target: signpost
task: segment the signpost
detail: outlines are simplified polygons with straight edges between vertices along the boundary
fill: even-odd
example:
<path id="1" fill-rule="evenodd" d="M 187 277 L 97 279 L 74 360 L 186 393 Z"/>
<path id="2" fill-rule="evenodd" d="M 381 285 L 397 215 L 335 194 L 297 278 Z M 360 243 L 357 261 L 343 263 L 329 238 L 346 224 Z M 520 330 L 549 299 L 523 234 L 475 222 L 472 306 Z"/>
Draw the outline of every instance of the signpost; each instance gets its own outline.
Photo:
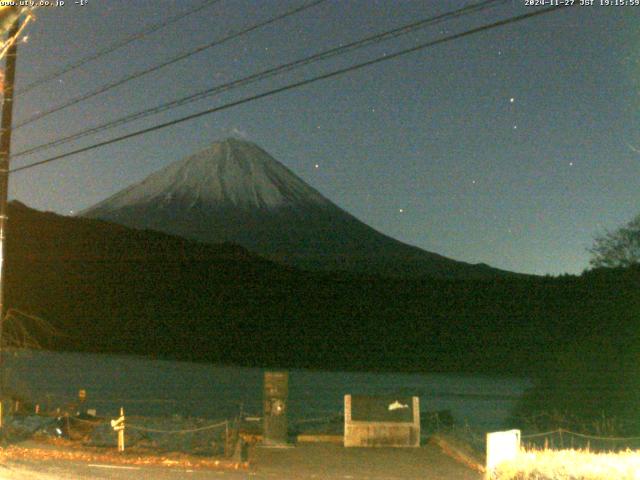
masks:
<path id="1" fill-rule="evenodd" d="M 287 408 L 288 392 L 288 372 L 264 372 L 263 419 L 263 443 L 270 446 L 285 445 L 288 443 Z"/>

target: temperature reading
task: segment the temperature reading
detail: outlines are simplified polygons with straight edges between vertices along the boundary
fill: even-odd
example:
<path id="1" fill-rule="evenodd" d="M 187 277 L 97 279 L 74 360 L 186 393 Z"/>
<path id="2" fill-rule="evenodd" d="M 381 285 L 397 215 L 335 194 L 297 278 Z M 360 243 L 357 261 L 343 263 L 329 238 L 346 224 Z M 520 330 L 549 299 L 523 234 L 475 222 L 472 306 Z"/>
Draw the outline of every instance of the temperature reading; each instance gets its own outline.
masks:
<path id="1" fill-rule="evenodd" d="M 77 0 L 79 1 L 75 1 L 74 3 L 81 6 L 84 6 L 88 4 L 88 0 Z"/>

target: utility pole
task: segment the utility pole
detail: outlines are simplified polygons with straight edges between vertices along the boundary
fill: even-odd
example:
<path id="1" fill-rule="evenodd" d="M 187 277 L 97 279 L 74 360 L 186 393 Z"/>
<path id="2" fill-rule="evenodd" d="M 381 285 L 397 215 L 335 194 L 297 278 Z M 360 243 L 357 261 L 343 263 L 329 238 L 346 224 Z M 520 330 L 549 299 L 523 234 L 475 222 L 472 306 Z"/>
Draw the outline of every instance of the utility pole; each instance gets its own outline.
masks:
<path id="1" fill-rule="evenodd" d="M 3 82 L 3 91 L 2 116 L 0 122 L 0 428 L 2 428 L 2 400 L 4 393 L 4 364 L 2 344 L 2 333 L 6 312 L 4 301 L 5 271 L 5 248 L 6 228 L 8 217 L 8 185 L 10 154 L 15 74 L 17 51 L 17 37 L 20 26 L 20 16 L 12 23 L 7 39 L 14 40 L 7 52 Z"/>

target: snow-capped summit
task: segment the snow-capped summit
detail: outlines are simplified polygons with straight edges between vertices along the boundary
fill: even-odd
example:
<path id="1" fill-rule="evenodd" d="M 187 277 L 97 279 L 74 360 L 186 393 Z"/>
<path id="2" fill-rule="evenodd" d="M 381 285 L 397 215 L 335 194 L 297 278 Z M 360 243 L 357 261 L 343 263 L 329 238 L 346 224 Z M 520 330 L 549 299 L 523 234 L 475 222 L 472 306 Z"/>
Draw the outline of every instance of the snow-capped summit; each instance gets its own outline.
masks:
<path id="1" fill-rule="evenodd" d="M 234 242 L 271 259 L 304 268 L 327 270 L 336 269 L 390 275 L 465 277 L 492 276 L 500 272 L 485 265 L 471 265 L 453 260 L 402 243 L 374 230 L 334 204 L 255 144 L 231 138 L 213 144 L 209 148 L 168 166 L 81 213 L 81 216 L 103 219 L 131 227 L 151 229 L 209 243 Z"/>
<path id="2" fill-rule="evenodd" d="M 187 207 L 261 209 L 276 209 L 280 207 L 302 207 L 307 205 L 328 206 L 330 202 L 258 146 L 250 142 L 229 138 L 212 145 L 208 148 L 172 164 L 89 209 L 84 215 L 96 217 L 101 212 L 153 203 L 168 205 L 178 204 L 182 207 Z"/>

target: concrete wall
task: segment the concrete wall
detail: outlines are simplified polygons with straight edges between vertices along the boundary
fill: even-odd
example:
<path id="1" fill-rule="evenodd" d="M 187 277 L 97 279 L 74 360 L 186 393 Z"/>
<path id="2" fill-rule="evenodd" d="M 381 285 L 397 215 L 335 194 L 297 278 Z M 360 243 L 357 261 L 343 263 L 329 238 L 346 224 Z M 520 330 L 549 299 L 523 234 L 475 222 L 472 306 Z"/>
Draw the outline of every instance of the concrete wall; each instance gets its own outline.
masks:
<path id="1" fill-rule="evenodd" d="M 363 416 L 352 410 L 353 403 L 351 395 L 345 395 L 344 402 L 345 421 L 344 436 L 344 447 L 420 447 L 420 420 L 419 397 L 411 397 L 411 405 L 403 404 L 411 410 L 410 421 L 386 421 L 379 419 L 372 421 L 362 419 Z M 402 403 L 390 397 L 372 397 L 364 399 L 360 397 L 360 404 L 370 403 L 374 405 L 378 403 L 384 403 L 385 409 Z M 391 418 L 394 411 L 389 409 Z M 379 407 L 371 410 L 380 411 Z M 354 416 L 361 420 L 354 421 Z"/>

